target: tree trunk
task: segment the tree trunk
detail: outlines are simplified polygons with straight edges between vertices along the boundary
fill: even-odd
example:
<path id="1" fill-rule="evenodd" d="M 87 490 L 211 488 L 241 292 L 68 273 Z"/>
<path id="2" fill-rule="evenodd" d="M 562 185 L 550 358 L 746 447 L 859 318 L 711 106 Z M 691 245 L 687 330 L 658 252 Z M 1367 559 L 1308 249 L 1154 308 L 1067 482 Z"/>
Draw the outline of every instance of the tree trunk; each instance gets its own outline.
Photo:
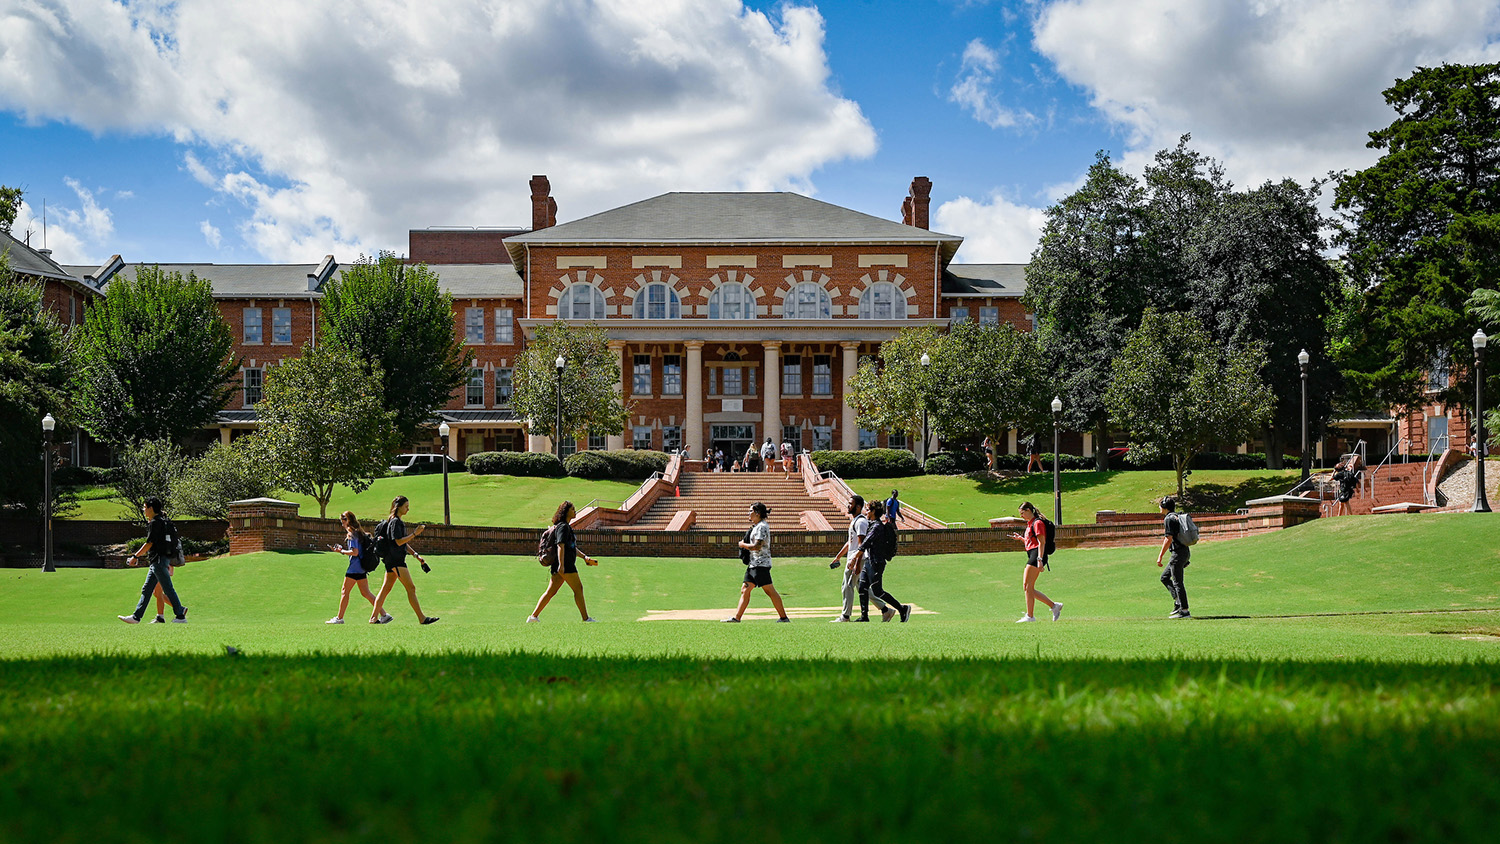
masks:
<path id="1" fill-rule="evenodd" d="M 333 488 L 331 484 L 326 489 L 318 490 L 316 496 L 320 509 L 320 519 L 326 519 L 327 507 L 332 495 Z"/>
<path id="2" fill-rule="evenodd" d="M 1101 472 L 1107 472 L 1110 468 L 1108 433 L 1108 420 L 1102 418 L 1095 423 L 1095 453 L 1096 469 Z"/>
<path id="3" fill-rule="evenodd" d="M 1284 453 L 1285 449 L 1279 429 L 1273 423 L 1265 428 L 1264 434 L 1266 453 L 1266 468 L 1276 470 L 1284 469 Z"/>
<path id="4" fill-rule="evenodd" d="M 1180 456 L 1174 455 L 1173 460 L 1174 468 L 1176 475 L 1177 495 L 1179 500 L 1184 496 L 1185 490 L 1184 481 L 1187 464 L 1187 459 Z"/>

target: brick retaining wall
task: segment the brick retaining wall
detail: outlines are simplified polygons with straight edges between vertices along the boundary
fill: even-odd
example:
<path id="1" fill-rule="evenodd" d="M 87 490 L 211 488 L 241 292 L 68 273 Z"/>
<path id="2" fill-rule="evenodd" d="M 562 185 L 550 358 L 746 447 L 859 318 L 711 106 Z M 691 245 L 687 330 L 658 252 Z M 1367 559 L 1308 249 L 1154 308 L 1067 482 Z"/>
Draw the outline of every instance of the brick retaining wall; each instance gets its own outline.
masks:
<path id="1" fill-rule="evenodd" d="M 297 505 L 265 498 L 232 504 L 229 530 L 230 554 L 289 549 L 320 550 L 343 541 L 344 532 L 336 521 L 299 516 Z M 736 545 L 743 531 L 680 531 L 587 529 L 578 531 L 579 544 L 594 556 L 725 558 L 738 556 Z M 423 553 L 528 556 L 534 554 L 542 527 L 487 527 L 430 525 L 416 544 Z M 1251 502 L 1248 515 L 1194 515 L 1204 541 L 1224 540 L 1275 531 L 1318 518 L 1317 501 L 1280 496 Z M 1010 536 L 1019 520 L 997 520 L 989 527 L 899 531 L 902 556 L 1020 551 L 1021 543 Z M 1057 538 L 1059 548 L 1150 546 L 1161 543 L 1160 516 L 1061 526 Z M 831 556 L 845 541 L 846 531 L 803 531 L 790 528 L 776 532 L 774 551 L 785 556 Z"/>
<path id="2" fill-rule="evenodd" d="M 55 532 L 54 545 L 64 543 L 88 545 L 104 545 L 123 544 L 134 538 L 146 536 L 146 525 L 137 521 L 105 520 L 59 520 L 54 521 Z M 27 549 L 40 550 L 43 530 L 39 519 L 31 520 L 0 520 L 0 545 L 16 545 Z M 198 520 L 173 520 L 185 537 L 206 542 L 225 539 L 227 522 Z"/>

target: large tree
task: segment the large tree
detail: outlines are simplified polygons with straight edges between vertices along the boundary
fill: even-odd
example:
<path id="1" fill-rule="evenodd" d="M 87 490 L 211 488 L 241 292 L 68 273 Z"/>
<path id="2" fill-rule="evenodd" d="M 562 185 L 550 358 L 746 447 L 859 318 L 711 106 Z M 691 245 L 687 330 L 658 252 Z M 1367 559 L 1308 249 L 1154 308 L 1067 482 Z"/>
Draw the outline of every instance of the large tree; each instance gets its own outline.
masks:
<path id="1" fill-rule="evenodd" d="M 1114 365 L 1115 375 L 1106 399 L 1112 415 L 1133 432 L 1134 442 L 1128 459 L 1136 463 L 1148 463 L 1164 457 L 1170 458 L 1176 475 L 1178 495 L 1184 492 L 1184 478 L 1193 458 L 1213 442 L 1242 442 L 1265 424 L 1272 412 L 1273 396 L 1259 374 L 1265 363 L 1265 353 L 1258 345 L 1231 351 L 1217 344 L 1205 327 L 1189 313 L 1162 313 L 1151 309 L 1143 315 L 1141 325 L 1130 337 Z"/>
<path id="2" fill-rule="evenodd" d="M 1107 440 L 1111 417 L 1103 400 L 1113 377 L 1112 363 L 1148 302 L 1144 282 L 1145 254 L 1142 240 L 1145 223 L 1145 192 L 1138 180 L 1118 169 L 1102 151 L 1090 168 L 1084 185 L 1049 209 L 1042 237 L 1026 270 L 1027 289 L 1022 302 L 1035 315 L 1045 358 L 1053 369 L 1054 382 L 1065 407 L 1063 421 L 1069 429 L 1096 433 L 1098 469 L 1108 470 Z"/>
<path id="3" fill-rule="evenodd" d="M 63 330 L 53 312 L 42 304 L 42 286 L 17 280 L 10 268 L 8 253 L 0 252 L 0 505 L 17 504 L 35 510 L 43 499 L 42 445 L 41 418 L 49 412 L 63 421 L 69 418 L 65 388 L 70 376 L 71 359 Z"/>
<path id="4" fill-rule="evenodd" d="M 538 326 L 534 338 L 516 361 L 512 404 L 515 410 L 532 428 L 532 433 L 551 437 L 558 412 L 558 377 L 555 362 L 560 355 L 566 363 L 561 378 L 561 428 L 564 441 L 589 434 L 622 434 L 629 412 L 616 388 L 621 376 L 619 357 L 609 349 L 607 337 L 603 329 L 595 325 L 573 326 L 561 321 Z"/>
<path id="5" fill-rule="evenodd" d="M 1339 369 L 1329 353 L 1331 311 L 1340 294 L 1339 276 L 1324 255 L 1323 218 L 1316 205 L 1320 186 L 1305 187 L 1289 179 L 1244 192 L 1232 192 L 1223 196 L 1190 231 L 1183 263 L 1189 283 L 1190 309 L 1219 343 L 1233 350 L 1259 346 L 1267 350 L 1267 363 L 1262 375 L 1276 397 L 1274 413 L 1264 432 L 1268 468 L 1280 469 L 1285 444 L 1301 442 L 1301 370 L 1296 356 L 1304 348 L 1311 356 L 1308 374 L 1308 414 L 1311 431 L 1318 431 L 1332 414 L 1332 402 L 1340 383 Z"/>
<path id="6" fill-rule="evenodd" d="M 328 344 L 304 347 L 301 355 L 267 371 L 262 401 L 256 406 L 261 422 L 248 447 L 262 458 L 267 471 L 286 489 L 315 498 L 320 508 L 320 517 L 327 518 L 327 506 L 336 485 L 348 485 L 356 494 L 387 473 L 390 455 L 399 446 L 393 413 L 384 409 L 381 395 L 382 373 L 347 349 Z"/>
<path id="7" fill-rule="evenodd" d="M 988 437 L 999 443 L 1008 429 L 1041 430 L 1050 425 L 1051 375 L 1044 361 L 1039 340 L 1035 335 L 1006 323 L 996 326 L 983 326 L 971 321 L 954 326 L 946 340 L 940 357 L 933 361 L 930 377 L 934 386 L 931 395 L 931 411 L 938 433 L 950 437 Z"/>
<path id="8" fill-rule="evenodd" d="M 346 347 L 372 367 L 384 373 L 382 404 L 394 414 L 395 426 L 402 443 L 415 439 L 418 431 L 429 424 L 435 411 L 449 403 L 453 391 L 466 382 L 466 358 L 463 346 L 455 331 L 452 297 L 441 289 L 438 276 L 424 264 L 409 265 L 389 252 L 374 258 L 364 257 L 341 272 L 339 279 L 327 283 L 321 305 L 323 341 Z"/>
<path id="9" fill-rule="evenodd" d="M 925 353 L 931 361 L 942 359 L 948 336 L 930 327 L 903 328 L 894 338 L 881 344 L 879 358 L 863 358 L 850 384 L 846 400 L 855 409 L 859 424 L 866 429 L 906 433 L 913 441 L 921 441 L 923 409 L 930 409 L 932 389 L 931 364 L 924 368 L 920 360 Z"/>
<path id="10" fill-rule="evenodd" d="M 239 361 L 231 357 L 233 336 L 213 298 L 210 280 L 152 267 L 139 267 L 133 279 L 121 274 L 110 281 L 105 297 L 91 305 L 87 321 L 75 330 L 77 367 L 74 391 L 82 424 L 96 439 L 116 445 L 145 440 L 169 439 L 178 441 L 212 423 L 233 394 Z"/>
<path id="11" fill-rule="evenodd" d="M 0 230 L 9 233 L 19 212 L 19 208 L 24 196 L 23 189 L 0 185 Z"/>
<path id="12" fill-rule="evenodd" d="M 1486 403 L 1489 408 L 1485 415 L 1485 422 L 1489 444 L 1500 442 L 1500 377 L 1495 374 L 1500 368 L 1500 341 L 1492 352 L 1487 350 L 1484 358 Z M 1487 329 L 1487 334 L 1500 340 L 1500 289 L 1485 288 L 1476 291 L 1469 301 L 1469 309 Z"/>
<path id="13" fill-rule="evenodd" d="M 1383 93 L 1398 117 L 1387 127 L 1370 133 L 1369 147 L 1382 152 L 1376 164 L 1340 179 L 1334 206 L 1345 214 L 1342 238 L 1351 271 L 1366 292 L 1356 334 L 1342 360 L 1346 377 L 1362 396 L 1384 404 L 1411 408 L 1426 402 L 1430 371 L 1436 369 L 1456 376 L 1436 396 L 1448 404 L 1467 405 L 1473 389 L 1470 341 L 1476 324 L 1464 306 L 1478 288 L 1495 288 L 1500 278 L 1500 64 L 1421 68 Z"/>

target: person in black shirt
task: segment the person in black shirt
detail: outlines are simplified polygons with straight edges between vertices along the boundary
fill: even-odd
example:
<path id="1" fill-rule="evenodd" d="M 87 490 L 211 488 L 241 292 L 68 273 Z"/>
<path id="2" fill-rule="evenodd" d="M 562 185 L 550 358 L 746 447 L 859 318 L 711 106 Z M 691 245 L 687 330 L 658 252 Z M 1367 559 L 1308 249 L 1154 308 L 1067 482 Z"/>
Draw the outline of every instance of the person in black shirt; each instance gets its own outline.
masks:
<path id="1" fill-rule="evenodd" d="M 1336 483 L 1338 488 L 1336 497 L 1337 505 L 1335 515 L 1352 515 L 1352 508 L 1350 503 L 1360 479 L 1360 473 L 1355 467 L 1355 457 L 1350 457 L 1346 460 L 1341 460 L 1336 466 L 1331 479 Z"/>
<path id="2" fill-rule="evenodd" d="M 173 623 L 185 623 L 187 610 L 178 597 L 171 579 L 170 564 L 175 558 L 175 547 L 178 541 L 164 515 L 162 501 L 155 496 L 146 499 L 142 509 L 143 515 L 148 523 L 148 533 L 146 542 L 139 551 L 127 558 L 127 564 L 134 566 L 143 556 L 148 559 L 150 567 L 134 614 L 117 616 L 122 621 L 129 624 L 138 624 L 144 615 L 149 602 L 159 583 L 174 612 Z"/>
<path id="3" fill-rule="evenodd" d="M 570 523 L 576 515 L 572 501 L 563 501 L 555 513 L 552 521 L 553 529 L 552 542 L 556 549 L 555 560 L 551 566 L 549 584 L 528 619 L 527 623 L 538 622 L 540 614 L 565 582 L 573 592 L 576 605 L 584 622 L 597 622 L 587 612 L 583 589 L 576 565 L 577 557 L 582 556 L 588 566 L 598 565 L 598 560 L 589 556 L 578 548 L 576 537 Z"/>
<path id="4" fill-rule="evenodd" d="M 425 531 L 425 525 L 418 525 L 414 532 L 408 535 L 401 517 L 409 511 L 408 497 L 400 496 L 393 499 L 386 524 L 386 535 L 395 544 L 396 556 L 383 560 L 386 572 L 374 606 L 370 623 L 381 624 L 390 622 L 393 618 L 384 612 L 384 602 L 398 580 L 402 583 L 408 595 L 409 601 L 421 625 L 436 623 L 440 618 L 425 615 L 421 609 L 405 559 L 408 551 L 427 568 L 425 560 L 410 543 Z"/>
<path id="5" fill-rule="evenodd" d="M 1163 584 L 1172 596 L 1174 603 L 1174 609 L 1169 618 L 1184 619 L 1191 617 L 1183 579 L 1184 570 L 1190 560 L 1190 548 L 1177 540 L 1182 529 L 1180 517 L 1176 513 L 1176 500 L 1169 496 L 1161 499 L 1159 505 L 1164 518 L 1164 538 L 1157 562 L 1158 567 L 1162 567 L 1162 561 L 1170 549 L 1170 557 L 1161 578 Z"/>

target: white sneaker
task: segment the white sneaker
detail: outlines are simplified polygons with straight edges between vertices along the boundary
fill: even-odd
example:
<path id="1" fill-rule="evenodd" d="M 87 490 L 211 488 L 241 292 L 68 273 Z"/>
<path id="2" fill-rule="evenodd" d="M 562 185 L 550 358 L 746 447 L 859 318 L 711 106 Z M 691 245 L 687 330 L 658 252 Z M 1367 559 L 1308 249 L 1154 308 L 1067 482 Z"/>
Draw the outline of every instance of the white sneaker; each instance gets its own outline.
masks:
<path id="1" fill-rule="evenodd" d="M 175 616 L 170 622 L 180 624 L 187 623 L 186 617 L 177 618 Z"/>
<path id="2" fill-rule="evenodd" d="M 119 620 L 128 624 L 137 624 L 141 622 L 132 615 L 121 615 L 117 616 Z"/>
<path id="3" fill-rule="evenodd" d="M 599 621 L 593 617 L 589 617 L 583 620 L 584 623 L 596 623 Z"/>
<path id="4" fill-rule="evenodd" d="M 1037 620 L 1033 617 L 1028 615 L 1018 619 L 1016 623 L 1025 623 L 1034 622 Z"/>
<path id="5" fill-rule="evenodd" d="M 847 616 L 841 615 L 830 621 L 832 623 L 849 622 L 850 618 Z"/>
<path id="6" fill-rule="evenodd" d="M 385 624 L 389 623 L 393 621 L 393 616 L 387 613 L 383 613 L 379 621 L 380 624 Z"/>
<path id="7" fill-rule="evenodd" d="M 1055 622 L 1059 620 L 1062 611 L 1063 605 L 1060 603 L 1055 603 L 1052 609 L 1052 620 Z"/>
<path id="8" fill-rule="evenodd" d="M 539 618 L 534 615 L 528 617 L 526 621 L 528 623 L 535 623 L 539 621 Z"/>
<path id="9" fill-rule="evenodd" d="M 344 624 L 345 622 L 343 618 L 336 617 L 328 620 L 324 624 Z"/>

